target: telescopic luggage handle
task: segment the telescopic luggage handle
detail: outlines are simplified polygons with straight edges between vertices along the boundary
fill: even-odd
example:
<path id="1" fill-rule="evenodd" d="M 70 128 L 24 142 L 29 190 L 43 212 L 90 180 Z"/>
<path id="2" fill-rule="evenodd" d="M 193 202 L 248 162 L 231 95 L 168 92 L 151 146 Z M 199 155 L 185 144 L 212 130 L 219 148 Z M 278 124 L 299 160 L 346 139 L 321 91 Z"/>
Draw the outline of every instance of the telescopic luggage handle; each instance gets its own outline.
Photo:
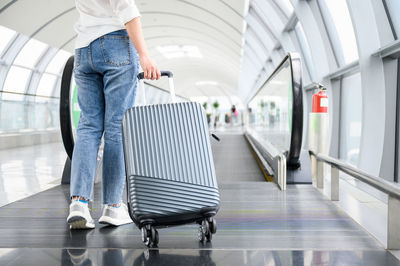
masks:
<path id="1" fill-rule="evenodd" d="M 168 76 L 169 78 L 173 78 L 173 73 L 170 71 L 159 71 L 161 72 L 161 76 Z M 137 77 L 139 80 L 144 79 L 144 72 L 140 72 L 137 76 Z"/>
<path id="2" fill-rule="evenodd" d="M 176 97 L 174 87 L 173 77 L 173 73 L 170 71 L 161 71 L 161 76 L 168 76 L 169 85 L 170 95 L 172 103 L 175 103 L 176 101 Z M 142 72 L 138 74 L 137 77 L 139 81 L 139 86 L 143 88 L 141 88 L 142 92 L 142 100 L 145 105 L 146 103 L 145 93 L 144 86 L 144 72 Z"/>

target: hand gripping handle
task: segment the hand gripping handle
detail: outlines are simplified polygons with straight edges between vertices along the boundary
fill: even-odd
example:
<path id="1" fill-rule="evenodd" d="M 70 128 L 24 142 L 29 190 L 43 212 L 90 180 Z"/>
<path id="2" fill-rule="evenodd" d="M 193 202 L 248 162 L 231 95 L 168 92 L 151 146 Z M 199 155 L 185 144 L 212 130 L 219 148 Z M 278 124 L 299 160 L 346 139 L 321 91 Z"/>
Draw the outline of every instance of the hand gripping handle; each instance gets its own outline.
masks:
<path id="1" fill-rule="evenodd" d="M 161 71 L 161 76 L 168 76 L 170 92 L 171 102 L 174 103 L 176 102 L 176 97 L 174 87 L 173 77 L 173 73 L 170 71 Z M 141 87 L 142 95 L 142 101 L 145 105 L 146 103 L 145 93 L 144 86 L 144 72 L 142 72 L 138 74 L 137 77 L 139 81 L 139 87 Z"/>

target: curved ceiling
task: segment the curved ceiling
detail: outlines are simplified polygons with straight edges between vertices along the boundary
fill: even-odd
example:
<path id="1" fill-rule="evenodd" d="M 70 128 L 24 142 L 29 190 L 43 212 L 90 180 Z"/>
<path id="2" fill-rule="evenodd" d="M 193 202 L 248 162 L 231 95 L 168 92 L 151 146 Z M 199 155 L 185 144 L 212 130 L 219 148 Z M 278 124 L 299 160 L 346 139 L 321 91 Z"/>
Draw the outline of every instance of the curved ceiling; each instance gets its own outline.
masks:
<path id="1" fill-rule="evenodd" d="M 238 83 L 242 50 L 242 40 L 244 28 L 244 19 L 245 1 L 211 0 L 196 1 L 192 0 L 136 0 L 136 4 L 141 12 L 144 35 L 151 55 L 162 69 L 169 69 L 175 73 L 176 92 L 186 97 L 199 96 L 237 95 Z M 50 0 L 0 0 L 0 24 L 26 35 L 33 37 L 54 47 L 61 48 L 73 52 L 76 35 L 73 29 L 73 24 L 79 19 L 73 0 L 56 1 Z M 193 57 L 167 58 L 160 52 L 160 48 L 172 45 L 197 47 L 201 57 Z M 163 87 L 168 84 L 164 81 L 158 81 Z"/>

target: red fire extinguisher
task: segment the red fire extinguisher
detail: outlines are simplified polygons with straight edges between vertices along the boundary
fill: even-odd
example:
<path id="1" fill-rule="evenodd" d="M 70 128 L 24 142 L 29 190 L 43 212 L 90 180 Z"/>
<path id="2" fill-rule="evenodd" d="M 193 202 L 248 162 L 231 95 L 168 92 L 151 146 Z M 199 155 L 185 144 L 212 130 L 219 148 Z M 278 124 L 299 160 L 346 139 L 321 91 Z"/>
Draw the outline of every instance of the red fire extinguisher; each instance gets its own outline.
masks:
<path id="1" fill-rule="evenodd" d="M 315 113 L 327 113 L 328 111 L 328 97 L 326 93 L 326 88 L 319 84 L 318 85 L 318 92 L 313 95 L 312 100 L 312 112 Z"/>

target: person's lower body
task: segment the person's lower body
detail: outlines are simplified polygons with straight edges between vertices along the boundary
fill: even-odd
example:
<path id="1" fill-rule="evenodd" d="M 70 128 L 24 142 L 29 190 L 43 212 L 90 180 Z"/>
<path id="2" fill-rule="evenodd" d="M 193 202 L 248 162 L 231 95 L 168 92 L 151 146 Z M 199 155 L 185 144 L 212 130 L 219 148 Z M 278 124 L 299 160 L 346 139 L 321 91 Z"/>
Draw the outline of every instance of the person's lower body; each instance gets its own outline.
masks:
<path id="1" fill-rule="evenodd" d="M 125 180 L 125 169 L 122 142 L 122 121 L 125 111 L 133 106 L 137 84 L 136 78 L 139 68 L 138 55 L 125 30 L 121 30 L 107 34 L 95 40 L 89 46 L 75 50 L 75 60 L 74 75 L 78 90 L 78 102 L 81 109 L 80 119 L 77 130 L 77 136 L 72 158 L 70 194 L 72 201 L 70 208 L 70 214 L 67 219 L 72 228 L 93 228 L 95 224 L 88 213 L 87 201 L 92 200 L 93 187 L 96 171 L 97 158 L 101 139 L 104 133 L 103 171 L 102 182 L 102 202 L 105 206 L 100 222 L 116 225 L 132 222 L 127 213 L 126 207 L 121 203 Z"/>

